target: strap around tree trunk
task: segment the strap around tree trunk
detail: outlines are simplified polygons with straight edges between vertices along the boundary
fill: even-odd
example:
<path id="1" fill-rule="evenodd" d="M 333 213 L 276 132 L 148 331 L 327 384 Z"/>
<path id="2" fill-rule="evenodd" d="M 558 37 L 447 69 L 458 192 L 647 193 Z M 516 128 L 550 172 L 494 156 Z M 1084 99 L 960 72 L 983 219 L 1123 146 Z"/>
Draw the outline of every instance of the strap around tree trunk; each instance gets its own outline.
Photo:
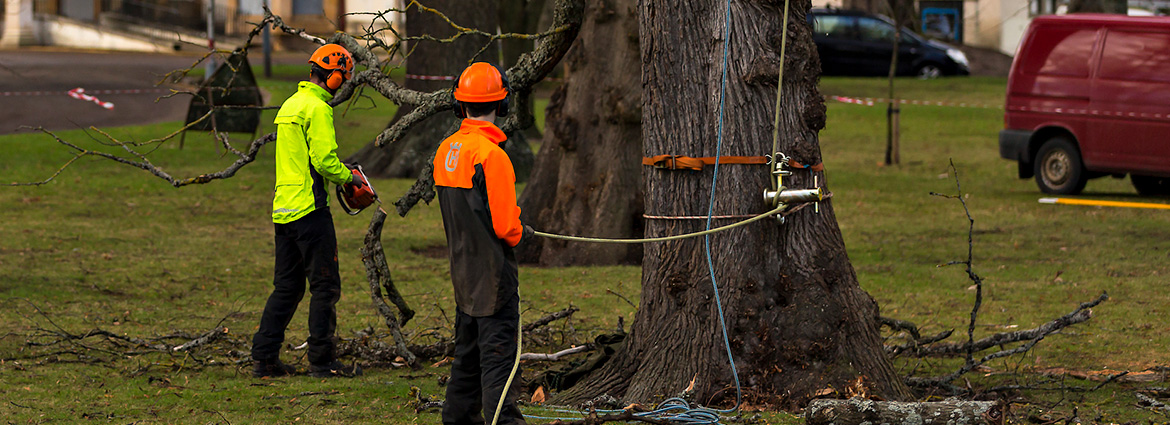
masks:
<path id="1" fill-rule="evenodd" d="M 690 157 L 678 155 L 658 155 L 643 158 L 642 163 L 644 165 L 662 169 L 677 170 L 701 170 L 707 165 L 714 165 L 717 157 Z M 768 164 L 768 158 L 763 156 L 723 156 L 718 158 L 721 165 L 732 164 Z M 822 162 L 814 165 L 806 165 L 790 159 L 788 164 L 791 168 L 817 172 L 825 170 Z"/>
<path id="2" fill-rule="evenodd" d="M 659 155 L 651 157 L 644 157 L 642 161 L 643 165 L 651 166 L 662 169 L 679 170 L 702 170 L 705 165 L 714 165 L 716 161 L 716 157 L 690 157 L 678 155 Z M 761 156 L 724 156 L 718 157 L 720 165 L 733 164 L 768 164 L 768 158 Z"/>

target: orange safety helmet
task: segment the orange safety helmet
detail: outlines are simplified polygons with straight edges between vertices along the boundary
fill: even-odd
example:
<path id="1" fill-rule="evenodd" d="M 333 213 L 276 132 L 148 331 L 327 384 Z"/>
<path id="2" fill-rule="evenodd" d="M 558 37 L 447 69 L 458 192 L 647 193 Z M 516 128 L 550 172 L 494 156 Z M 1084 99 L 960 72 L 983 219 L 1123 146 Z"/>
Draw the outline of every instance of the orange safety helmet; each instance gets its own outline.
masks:
<path id="1" fill-rule="evenodd" d="M 352 55 L 344 48 L 337 44 L 325 44 L 317 49 L 310 57 L 309 62 L 327 71 L 331 71 L 325 79 L 326 87 L 332 90 L 337 90 L 344 82 L 352 77 L 352 72 L 354 68 L 354 61 Z"/>
<path id="2" fill-rule="evenodd" d="M 485 62 L 477 62 L 467 67 L 455 82 L 454 95 L 456 102 L 456 114 L 461 117 L 466 117 L 461 102 L 475 103 L 500 102 L 497 108 L 497 115 L 502 117 L 508 114 L 508 95 L 511 90 L 506 75 L 494 66 Z"/>

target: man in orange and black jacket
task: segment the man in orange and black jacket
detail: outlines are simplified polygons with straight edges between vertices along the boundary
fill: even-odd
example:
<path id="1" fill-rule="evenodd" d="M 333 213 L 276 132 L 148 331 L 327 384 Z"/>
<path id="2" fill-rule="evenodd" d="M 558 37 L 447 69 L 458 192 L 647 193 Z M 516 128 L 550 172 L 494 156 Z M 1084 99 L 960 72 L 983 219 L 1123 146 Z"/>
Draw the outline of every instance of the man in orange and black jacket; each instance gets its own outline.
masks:
<path id="1" fill-rule="evenodd" d="M 434 160 L 434 177 L 449 249 L 450 267 L 457 309 L 455 350 L 442 418 L 444 424 L 481 424 L 492 421 L 517 355 L 519 322 L 518 269 L 513 248 L 533 234 L 532 229 L 519 221 L 520 209 L 516 203 L 514 168 L 499 144 L 508 138 L 493 122 L 496 117 L 507 115 L 509 89 L 504 74 L 490 64 L 480 62 L 471 65 L 459 77 L 455 88 L 456 114 L 464 118 L 459 130 L 441 143 Z M 516 391 L 508 391 L 499 414 L 498 424 L 526 424 L 515 402 Z"/>

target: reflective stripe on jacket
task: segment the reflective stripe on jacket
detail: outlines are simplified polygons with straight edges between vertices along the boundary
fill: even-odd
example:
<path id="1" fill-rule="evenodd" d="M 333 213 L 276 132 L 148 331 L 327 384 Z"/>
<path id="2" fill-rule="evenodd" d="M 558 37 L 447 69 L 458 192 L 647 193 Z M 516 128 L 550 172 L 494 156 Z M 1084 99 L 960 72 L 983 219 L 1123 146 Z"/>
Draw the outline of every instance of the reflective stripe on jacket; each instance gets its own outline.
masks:
<path id="1" fill-rule="evenodd" d="M 327 207 L 329 202 L 324 179 L 339 185 L 352 181 L 352 173 L 336 156 L 337 145 L 335 137 L 332 108 L 326 102 L 333 97 L 319 85 L 303 80 L 299 85 L 297 92 L 288 98 L 281 107 L 274 122 L 277 126 L 276 155 L 276 181 L 272 215 L 274 223 L 288 223 L 296 220 L 315 210 Z"/>
<path id="2" fill-rule="evenodd" d="M 457 307 L 466 314 L 476 317 L 491 316 L 518 290 L 518 272 L 513 247 L 519 243 L 523 230 L 516 201 L 514 169 L 506 153 L 497 145 L 507 139 L 504 133 L 492 123 L 466 118 L 457 132 L 443 141 L 436 153 L 433 172 L 448 244 L 451 272 Z"/>

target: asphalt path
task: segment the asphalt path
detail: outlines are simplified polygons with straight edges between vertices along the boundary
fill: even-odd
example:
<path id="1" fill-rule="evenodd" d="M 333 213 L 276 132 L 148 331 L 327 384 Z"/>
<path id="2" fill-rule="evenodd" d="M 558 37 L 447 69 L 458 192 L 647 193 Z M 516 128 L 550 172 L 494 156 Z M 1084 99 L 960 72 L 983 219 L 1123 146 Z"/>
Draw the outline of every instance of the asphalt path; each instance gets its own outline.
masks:
<path id="1" fill-rule="evenodd" d="M 183 120 L 191 97 L 184 95 L 159 100 L 172 85 L 155 86 L 169 71 L 188 68 L 199 58 L 194 56 L 136 53 L 107 53 L 19 50 L 0 52 L 0 134 L 30 131 L 18 129 L 22 126 L 41 127 L 52 130 L 84 128 L 95 126 L 101 128 Z M 80 87 L 103 102 L 113 103 L 113 109 L 106 109 L 94 102 L 70 97 L 67 92 Z M 134 91 L 146 91 L 137 93 L 104 93 L 100 91 Z"/>

